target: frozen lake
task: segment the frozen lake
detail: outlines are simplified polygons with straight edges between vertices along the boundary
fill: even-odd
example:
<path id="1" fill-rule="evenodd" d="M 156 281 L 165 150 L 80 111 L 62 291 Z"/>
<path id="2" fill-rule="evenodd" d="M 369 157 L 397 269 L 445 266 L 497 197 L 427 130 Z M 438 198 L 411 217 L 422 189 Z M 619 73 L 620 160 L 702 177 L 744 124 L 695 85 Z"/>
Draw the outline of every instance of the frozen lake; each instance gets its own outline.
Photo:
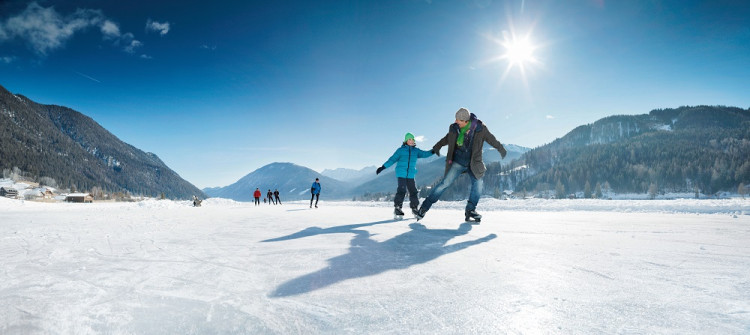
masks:
<path id="1" fill-rule="evenodd" d="M 750 334 L 750 200 L 716 200 L 612 201 L 582 200 L 482 200 L 477 210 L 485 217 L 479 226 L 463 223 L 463 202 L 438 202 L 423 220 L 393 221 L 390 203 L 320 202 L 320 209 L 309 209 L 305 201 L 275 206 L 210 199 L 197 209 L 184 202 L 150 200 L 138 203 L 46 204 L 0 199 L 0 334 L 73 333 L 155 334 L 260 333 L 424 333 L 428 334 L 483 333 L 675 333 Z"/>

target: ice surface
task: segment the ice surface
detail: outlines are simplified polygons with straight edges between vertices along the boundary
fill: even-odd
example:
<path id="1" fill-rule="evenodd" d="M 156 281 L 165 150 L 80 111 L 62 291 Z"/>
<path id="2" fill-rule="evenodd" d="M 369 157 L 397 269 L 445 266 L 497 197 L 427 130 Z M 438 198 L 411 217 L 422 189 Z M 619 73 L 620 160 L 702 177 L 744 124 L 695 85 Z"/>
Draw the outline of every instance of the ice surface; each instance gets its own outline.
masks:
<path id="1" fill-rule="evenodd" d="M 482 198 L 478 210 L 484 217 L 480 225 L 463 224 L 463 202 L 438 202 L 418 225 L 414 220 L 392 221 L 392 203 L 320 202 L 320 209 L 309 209 L 306 201 L 275 206 L 209 198 L 197 209 L 184 202 L 150 200 L 136 203 L 52 204 L 0 199 L 0 334 L 72 333 L 153 334 L 257 333 L 417 333 L 434 334 L 479 333 L 677 333 L 741 334 L 750 332 L 750 203 L 744 199 L 648 201 L 552 200 L 500 201 Z"/>

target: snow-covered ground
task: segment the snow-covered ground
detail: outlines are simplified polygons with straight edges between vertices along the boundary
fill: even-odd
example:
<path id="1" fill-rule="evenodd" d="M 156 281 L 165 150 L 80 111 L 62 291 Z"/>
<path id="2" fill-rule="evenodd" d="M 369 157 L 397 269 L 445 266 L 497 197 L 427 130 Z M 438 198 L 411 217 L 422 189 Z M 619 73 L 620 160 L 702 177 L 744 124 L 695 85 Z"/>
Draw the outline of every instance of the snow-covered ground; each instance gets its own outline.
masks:
<path id="1" fill-rule="evenodd" d="M 310 209 L 304 201 L 277 206 L 208 199 L 197 209 L 184 202 L 150 200 L 136 203 L 49 204 L 0 198 L 0 334 L 88 334 L 340 333 L 439 334 L 474 333 L 545 333 L 568 334 L 613 333 L 750 334 L 750 200 L 499 200 L 482 199 L 478 208 L 485 218 L 479 226 L 463 223 L 463 202 L 438 202 L 419 225 L 412 219 L 392 221 L 390 203 L 329 202 L 321 200 L 320 209 Z"/>

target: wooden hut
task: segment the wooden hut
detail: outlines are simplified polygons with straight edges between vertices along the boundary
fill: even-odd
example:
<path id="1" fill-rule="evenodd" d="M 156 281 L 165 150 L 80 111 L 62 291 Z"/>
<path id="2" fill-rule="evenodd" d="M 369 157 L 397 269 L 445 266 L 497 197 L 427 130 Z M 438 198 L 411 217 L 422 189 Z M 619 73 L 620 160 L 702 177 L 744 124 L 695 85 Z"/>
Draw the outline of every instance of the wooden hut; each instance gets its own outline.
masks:
<path id="1" fill-rule="evenodd" d="M 92 203 L 93 201 L 93 196 L 89 193 L 71 193 L 66 196 L 65 200 L 66 202 L 87 203 Z"/>

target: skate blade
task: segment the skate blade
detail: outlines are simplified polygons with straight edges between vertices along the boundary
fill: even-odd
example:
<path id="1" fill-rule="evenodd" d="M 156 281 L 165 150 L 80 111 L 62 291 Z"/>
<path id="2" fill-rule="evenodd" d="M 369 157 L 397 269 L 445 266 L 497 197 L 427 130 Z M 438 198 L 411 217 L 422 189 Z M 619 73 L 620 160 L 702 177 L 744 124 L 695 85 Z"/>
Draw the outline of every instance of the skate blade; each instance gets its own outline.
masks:
<path id="1" fill-rule="evenodd" d="M 403 216 L 395 215 L 394 216 L 394 220 L 403 220 Z"/>

